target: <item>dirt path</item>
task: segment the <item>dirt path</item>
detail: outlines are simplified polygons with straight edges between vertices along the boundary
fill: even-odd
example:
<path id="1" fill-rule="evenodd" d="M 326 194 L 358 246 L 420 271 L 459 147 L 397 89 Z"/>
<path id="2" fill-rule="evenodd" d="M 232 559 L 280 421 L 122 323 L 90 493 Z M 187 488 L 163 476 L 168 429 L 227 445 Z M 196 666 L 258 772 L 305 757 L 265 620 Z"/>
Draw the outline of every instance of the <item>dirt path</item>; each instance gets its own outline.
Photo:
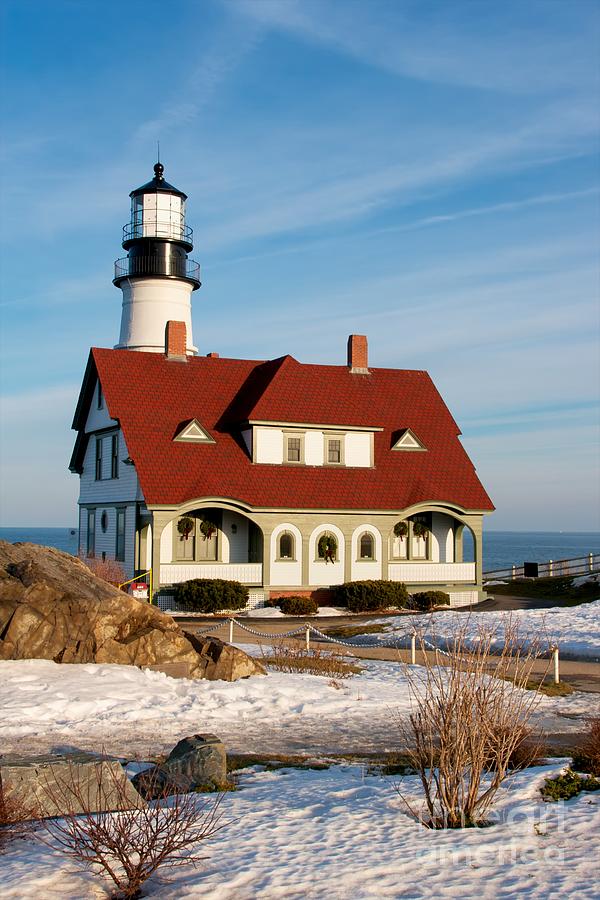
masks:
<path id="1" fill-rule="evenodd" d="M 560 680 L 569 684 L 576 690 L 593 693 L 600 693 L 600 663 L 590 661 L 560 660 Z M 410 650 L 381 647 L 344 647 L 323 641 L 311 633 L 310 642 L 314 646 L 335 648 L 341 652 L 358 658 L 387 661 L 410 662 Z M 254 630 L 275 637 L 304 624 L 304 620 L 256 618 L 244 617 L 244 624 Z M 346 625 L 356 626 L 373 620 L 373 616 L 359 617 L 317 617 L 310 622 L 318 629 L 325 632 L 330 628 Z M 252 634 L 235 624 L 233 631 L 233 641 L 238 644 L 268 644 L 271 639 Z M 209 617 L 205 619 L 196 618 L 183 621 L 179 620 L 185 629 L 192 631 L 201 631 L 215 626 L 215 618 Z M 545 659 L 538 659 L 533 663 L 532 674 L 550 675 L 550 662 Z M 223 640 L 229 640 L 229 620 L 224 620 L 222 627 L 213 633 Z M 428 651 L 425 655 L 419 648 L 417 652 L 416 663 L 422 661 L 424 655 L 433 660 L 435 659 L 435 651 Z M 304 641 L 304 637 L 301 633 L 298 638 L 288 639 Z M 444 655 L 439 653 L 440 662 L 444 663 Z"/>

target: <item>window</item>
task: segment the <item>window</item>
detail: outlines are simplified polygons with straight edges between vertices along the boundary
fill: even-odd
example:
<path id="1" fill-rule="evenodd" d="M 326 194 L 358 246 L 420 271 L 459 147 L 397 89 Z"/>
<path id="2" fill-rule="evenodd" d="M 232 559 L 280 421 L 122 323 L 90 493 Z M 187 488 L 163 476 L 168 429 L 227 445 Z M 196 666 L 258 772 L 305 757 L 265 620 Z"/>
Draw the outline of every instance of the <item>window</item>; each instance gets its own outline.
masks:
<path id="1" fill-rule="evenodd" d="M 320 560 L 324 560 L 326 564 L 329 562 L 334 563 L 337 558 L 337 540 L 331 533 L 324 533 L 318 538 L 317 545 L 317 558 Z"/>
<path id="2" fill-rule="evenodd" d="M 178 561 L 199 562 L 209 562 L 219 560 L 219 530 L 222 526 L 221 518 L 217 510 L 212 510 L 201 517 L 197 514 L 188 514 L 173 522 L 173 558 Z"/>
<path id="3" fill-rule="evenodd" d="M 102 389 L 100 381 L 98 379 L 97 386 L 97 409 L 101 410 L 104 406 L 104 401 Z"/>
<path id="4" fill-rule="evenodd" d="M 96 509 L 88 509 L 87 518 L 87 537 L 86 554 L 89 558 L 93 558 L 95 554 L 95 525 Z"/>
<path id="5" fill-rule="evenodd" d="M 125 508 L 117 508 L 116 531 L 116 546 L 115 559 L 118 561 L 125 561 L 125 535 L 126 513 Z"/>
<path id="6" fill-rule="evenodd" d="M 217 527 L 202 530 L 202 522 L 199 529 L 200 533 L 196 543 L 196 558 L 200 561 L 216 561 L 218 558 L 218 531 Z"/>
<path id="7" fill-rule="evenodd" d="M 344 465 L 344 436 L 340 434 L 326 434 L 324 446 L 324 465 Z"/>
<path id="8" fill-rule="evenodd" d="M 430 524 L 428 519 L 425 515 L 414 516 L 412 523 L 412 532 L 411 559 L 422 559 L 424 560 L 428 558 L 429 544 L 429 534 Z"/>
<path id="9" fill-rule="evenodd" d="M 303 463 L 303 436 L 291 434 L 286 436 L 286 449 L 285 458 L 288 463 Z"/>
<path id="10" fill-rule="evenodd" d="M 118 478 L 118 464 L 119 442 L 119 434 L 114 434 L 111 438 L 111 478 L 113 479 Z"/>
<path id="11" fill-rule="evenodd" d="M 330 439 L 328 442 L 328 463 L 341 463 L 341 440 L 337 439 Z"/>
<path id="12" fill-rule="evenodd" d="M 95 480 L 102 480 L 102 438 L 96 438 L 95 467 Z"/>
<path id="13" fill-rule="evenodd" d="M 176 520 L 174 524 L 174 541 L 175 551 L 174 555 L 177 560 L 193 561 L 195 559 L 196 523 L 196 519 L 191 516 L 184 516 L 180 520 Z"/>
<path id="14" fill-rule="evenodd" d="M 374 560 L 375 556 L 375 544 L 373 534 L 366 532 L 361 535 L 359 542 L 359 560 Z"/>
<path id="15" fill-rule="evenodd" d="M 279 536 L 278 547 L 278 559 L 283 560 L 294 560 L 294 538 L 292 534 L 288 532 L 284 532 Z"/>

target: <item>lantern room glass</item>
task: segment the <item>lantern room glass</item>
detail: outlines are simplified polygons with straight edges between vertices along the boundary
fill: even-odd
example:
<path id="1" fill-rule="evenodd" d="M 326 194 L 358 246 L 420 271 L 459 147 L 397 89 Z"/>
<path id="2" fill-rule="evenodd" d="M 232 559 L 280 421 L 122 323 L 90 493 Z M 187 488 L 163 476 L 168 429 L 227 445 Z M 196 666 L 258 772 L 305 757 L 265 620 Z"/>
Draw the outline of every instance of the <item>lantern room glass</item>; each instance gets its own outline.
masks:
<path id="1" fill-rule="evenodd" d="M 184 239 L 185 223 L 185 201 L 181 197 L 165 192 L 150 192 L 132 197 L 131 218 L 131 238 L 151 237 L 176 240 Z"/>

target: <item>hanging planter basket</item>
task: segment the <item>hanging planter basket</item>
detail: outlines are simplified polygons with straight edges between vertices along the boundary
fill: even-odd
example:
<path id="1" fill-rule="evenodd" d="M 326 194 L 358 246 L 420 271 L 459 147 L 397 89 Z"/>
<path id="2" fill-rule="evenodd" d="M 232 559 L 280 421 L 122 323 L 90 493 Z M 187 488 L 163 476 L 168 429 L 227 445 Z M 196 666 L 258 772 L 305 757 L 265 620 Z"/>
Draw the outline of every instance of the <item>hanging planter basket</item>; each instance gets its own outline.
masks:
<path id="1" fill-rule="evenodd" d="M 217 527 L 214 523 L 207 519 L 203 519 L 200 524 L 199 528 L 204 540 L 210 540 L 217 531 Z"/>
<path id="2" fill-rule="evenodd" d="M 184 516 L 178 521 L 177 528 L 179 533 L 182 537 L 183 540 L 187 540 L 189 536 L 194 530 L 195 523 L 193 518 L 189 516 Z"/>
<path id="3" fill-rule="evenodd" d="M 407 536 L 408 532 L 408 523 L 405 521 L 400 521 L 395 524 L 393 531 L 396 537 L 403 538 Z"/>
<path id="4" fill-rule="evenodd" d="M 415 537 L 420 538 L 426 539 L 429 532 L 428 527 L 424 523 L 420 522 L 415 522 L 413 525 L 413 533 Z"/>
<path id="5" fill-rule="evenodd" d="M 319 538 L 318 545 L 318 556 L 325 560 L 325 564 L 329 562 L 334 563 L 335 561 L 337 549 L 337 541 L 333 535 L 324 534 Z"/>

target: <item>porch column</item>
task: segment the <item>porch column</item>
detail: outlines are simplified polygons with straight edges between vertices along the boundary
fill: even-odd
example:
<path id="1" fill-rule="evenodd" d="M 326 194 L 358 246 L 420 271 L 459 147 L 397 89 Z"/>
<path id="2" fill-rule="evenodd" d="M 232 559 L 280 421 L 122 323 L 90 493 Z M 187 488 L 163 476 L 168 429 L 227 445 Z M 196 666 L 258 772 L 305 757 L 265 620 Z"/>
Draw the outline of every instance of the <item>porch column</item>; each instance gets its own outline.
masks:
<path id="1" fill-rule="evenodd" d="M 262 526 L 263 541 L 262 584 L 267 595 L 270 587 L 270 577 L 271 573 L 270 569 L 271 565 L 271 543 L 272 529 Z"/>
<path id="2" fill-rule="evenodd" d="M 352 530 L 346 526 L 341 528 L 344 534 L 344 582 L 350 582 L 352 578 Z"/>
<path id="3" fill-rule="evenodd" d="M 301 578 L 303 587 L 308 587 L 310 583 L 309 578 L 309 533 L 302 528 L 301 553 Z"/>
<path id="4" fill-rule="evenodd" d="M 389 552 L 390 544 L 389 527 L 388 523 L 378 524 L 378 528 L 381 535 L 381 578 L 384 580 L 389 580 Z"/>
<path id="5" fill-rule="evenodd" d="M 153 590 L 156 594 L 160 588 L 161 584 L 160 577 L 161 550 L 161 537 L 164 528 L 173 517 L 173 512 L 153 511 L 151 520 L 152 530 L 151 564 L 152 572 Z"/>
<path id="6" fill-rule="evenodd" d="M 474 517 L 468 521 L 468 525 L 472 531 L 474 548 L 475 572 L 476 584 L 481 586 L 483 581 L 483 552 L 482 529 L 483 525 L 482 516 Z"/>
<path id="7" fill-rule="evenodd" d="M 463 534 L 465 526 L 461 523 L 457 522 L 455 527 L 454 548 L 454 562 L 459 563 L 463 562 Z"/>

